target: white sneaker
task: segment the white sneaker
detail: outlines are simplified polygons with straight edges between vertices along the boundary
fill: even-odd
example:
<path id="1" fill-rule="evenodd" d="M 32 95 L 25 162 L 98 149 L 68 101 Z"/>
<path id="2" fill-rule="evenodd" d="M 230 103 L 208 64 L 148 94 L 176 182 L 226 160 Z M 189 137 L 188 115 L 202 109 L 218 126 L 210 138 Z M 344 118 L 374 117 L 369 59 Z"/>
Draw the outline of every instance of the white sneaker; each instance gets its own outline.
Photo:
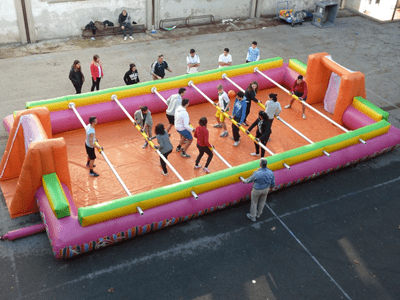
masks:
<path id="1" fill-rule="evenodd" d="M 147 141 L 142 147 L 142 148 L 146 148 L 148 145 Z"/>
<path id="2" fill-rule="evenodd" d="M 248 219 L 249 219 L 254 222 L 256 221 L 256 217 L 253 217 L 249 214 L 251 213 L 247 213 L 246 215 Z"/>
<path id="3" fill-rule="evenodd" d="M 125 36 L 124 39 L 125 42 L 127 40 L 127 36 Z"/>
<path id="4" fill-rule="evenodd" d="M 203 167 L 200 165 L 196 166 L 195 164 L 194 169 L 199 169 Z"/>
<path id="5" fill-rule="evenodd" d="M 210 174 L 210 170 L 209 169 L 205 167 L 203 170 L 208 174 L 209 172 Z"/>
<path id="6" fill-rule="evenodd" d="M 133 40 L 135 39 L 131 36 L 128 37 L 132 40 Z"/>
<path id="7" fill-rule="evenodd" d="M 236 141 L 234 144 L 235 148 L 236 147 L 239 145 L 240 141 Z"/>
<path id="8" fill-rule="evenodd" d="M 291 107 L 290 103 L 288 106 L 287 104 L 284 108 L 286 109 L 291 108 Z"/>
<path id="9" fill-rule="evenodd" d="M 162 169 L 161 173 L 162 175 L 167 176 L 168 176 L 168 173 L 165 173 Z"/>
<path id="10" fill-rule="evenodd" d="M 249 155 L 254 156 L 260 156 L 260 154 L 258 153 L 252 153 Z"/>
<path id="11" fill-rule="evenodd" d="M 222 125 L 220 124 L 216 124 L 212 126 L 215 128 L 222 128 Z"/>
<path id="12" fill-rule="evenodd" d="M 306 115 L 303 113 L 302 115 L 303 119 L 306 119 Z"/>
<path id="13" fill-rule="evenodd" d="M 221 137 L 227 137 L 228 136 L 228 132 L 227 131 L 223 132 L 220 136 Z"/>

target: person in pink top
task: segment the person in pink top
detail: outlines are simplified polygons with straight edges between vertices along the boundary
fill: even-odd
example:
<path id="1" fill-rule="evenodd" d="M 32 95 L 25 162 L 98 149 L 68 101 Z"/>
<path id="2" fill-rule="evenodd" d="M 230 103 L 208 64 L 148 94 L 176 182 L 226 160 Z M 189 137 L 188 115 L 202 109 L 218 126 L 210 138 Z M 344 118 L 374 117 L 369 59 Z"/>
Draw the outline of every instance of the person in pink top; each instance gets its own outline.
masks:
<path id="1" fill-rule="evenodd" d="M 303 80 L 303 76 L 301 75 L 299 75 L 297 79 L 297 81 L 296 79 L 292 88 L 291 93 L 299 97 L 300 100 L 302 100 L 306 101 L 307 97 L 308 90 L 307 89 L 307 85 L 305 81 Z M 305 110 L 305 106 L 303 102 L 302 105 L 302 115 L 303 119 L 306 119 Z M 286 105 L 285 108 L 290 108 L 294 101 L 294 98 L 292 98 L 289 105 Z"/>
<path id="2" fill-rule="evenodd" d="M 97 54 L 93 56 L 93 60 L 90 65 L 90 69 L 92 77 L 92 84 L 91 91 L 94 91 L 94 89 L 99 90 L 100 85 L 100 81 L 104 74 L 103 71 L 102 64 L 98 55 Z"/>
<path id="3" fill-rule="evenodd" d="M 209 132 L 206 126 L 207 126 L 207 119 L 206 117 L 202 117 L 199 121 L 199 125 L 196 129 L 194 133 L 194 137 L 197 138 L 197 147 L 199 151 L 199 154 L 196 160 L 195 164 L 194 169 L 198 169 L 202 167 L 199 163 L 205 152 L 208 156 L 205 166 L 203 170 L 207 173 L 211 173 L 208 167 L 213 157 L 213 152 L 209 149 L 213 147 L 211 145 L 209 142 Z"/>

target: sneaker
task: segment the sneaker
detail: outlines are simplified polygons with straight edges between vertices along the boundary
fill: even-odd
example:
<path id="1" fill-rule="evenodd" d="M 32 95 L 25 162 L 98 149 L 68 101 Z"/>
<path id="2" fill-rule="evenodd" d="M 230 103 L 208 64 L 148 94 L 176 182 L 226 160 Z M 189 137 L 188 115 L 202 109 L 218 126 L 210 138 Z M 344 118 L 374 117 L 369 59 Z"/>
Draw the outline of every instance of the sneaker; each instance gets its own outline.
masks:
<path id="1" fill-rule="evenodd" d="M 260 154 L 258 153 L 252 153 L 249 155 L 254 156 L 260 156 Z"/>
<path id="2" fill-rule="evenodd" d="M 288 106 L 287 104 L 284 108 L 286 109 L 291 108 L 291 107 L 290 103 Z"/>
<path id="3" fill-rule="evenodd" d="M 259 217 L 260 219 L 260 215 L 256 215 L 257 220 Z"/>
<path id="4" fill-rule="evenodd" d="M 86 164 L 86 167 L 89 168 L 91 166 L 88 164 Z M 94 163 L 93 168 L 97 166 L 95 165 Z"/>
<path id="5" fill-rule="evenodd" d="M 236 147 L 239 145 L 240 141 L 236 141 L 233 145 Z"/>
<path id="6" fill-rule="evenodd" d="M 256 221 L 256 218 L 251 216 L 250 213 L 247 213 L 246 215 L 248 219 L 249 219 L 254 222 Z"/>
<path id="7" fill-rule="evenodd" d="M 142 148 L 146 148 L 148 146 L 148 142 L 146 142 L 142 147 Z"/>
<path id="8" fill-rule="evenodd" d="M 98 177 L 99 175 L 99 174 L 94 172 L 91 172 L 88 174 L 92 177 Z"/>
<path id="9" fill-rule="evenodd" d="M 227 137 L 228 135 L 228 131 L 224 131 L 220 136 L 221 137 Z"/>
<path id="10" fill-rule="evenodd" d="M 212 127 L 216 128 L 222 128 L 222 125 L 221 124 L 217 124 Z"/>
<path id="11" fill-rule="evenodd" d="M 132 40 L 133 40 L 135 39 L 131 36 L 128 37 Z"/>
<path id="12" fill-rule="evenodd" d="M 127 36 L 125 36 L 124 39 L 125 42 L 127 40 Z"/>
<path id="13" fill-rule="evenodd" d="M 303 119 L 306 119 L 306 115 L 303 113 L 302 115 Z"/>
<path id="14" fill-rule="evenodd" d="M 190 158 L 191 156 L 182 150 L 181 155 L 181 156 L 186 158 Z"/>
<path id="15" fill-rule="evenodd" d="M 162 169 L 161 173 L 162 175 L 167 176 L 168 176 L 168 173 L 165 173 Z"/>
<path id="16" fill-rule="evenodd" d="M 177 152 L 182 151 L 182 149 L 180 145 L 178 145 L 176 149 Z"/>
<path id="17" fill-rule="evenodd" d="M 199 165 L 197 166 L 196 164 L 194 167 L 194 169 L 199 169 L 203 166 Z"/>
<path id="18" fill-rule="evenodd" d="M 210 174 L 210 170 L 209 169 L 205 167 L 203 170 L 208 174 L 209 172 Z"/>

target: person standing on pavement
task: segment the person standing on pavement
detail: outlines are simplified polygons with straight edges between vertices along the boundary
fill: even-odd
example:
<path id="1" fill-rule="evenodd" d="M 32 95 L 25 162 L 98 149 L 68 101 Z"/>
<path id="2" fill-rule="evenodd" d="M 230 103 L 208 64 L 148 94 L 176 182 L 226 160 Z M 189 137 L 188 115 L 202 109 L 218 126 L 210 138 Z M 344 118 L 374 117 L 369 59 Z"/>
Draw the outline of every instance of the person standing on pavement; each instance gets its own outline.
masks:
<path id="1" fill-rule="evenodd" d="M 245 92 L 246 102 L 247 106 L 246 107 L 246 115 L 243 125 L 248 126 L 247 122 L 247 118 L 250 112 L 251 104 L 253 100 L 256 103 L 260 102 L 256 97 L 257 92 L 259 87 L 257 81 L 252 81 L 249 85 Z"/>
<path id="2" fill-rule="evenodd" d="M 181 156 L 186 158 L 190 158 L 190 155 L 186 153 L 187 150 L 190 146 L 193 140 L 192 133 L 195 129 L 190 126 L 190 122 L 189 115 L 187 111 L 187 107 L 189 106 L 189 99 L 183 99 L 181 105 L 176 109 L 175 116 L 175 127 L 177 131 L 181 136 L 180 141 L 176 149 L 177 152 L 181 151 Z M 187 140 L 186 144 L 182 147 L 186 140 Z"/>
<path id="3" fill-rule="evenodd" d="M 152 131 L 153 120 L 151 114 L 151 113 L 147 106 L 140 106 L 138 110 L 134 113 L 134 118 L 135 120 L 147 135 L 149 137 L 151 137 Z M 148 145 L 148 141 L 146 140 L 144 146 L 143 144 L 142 148 L 146 148 Z"/>
<path id="4" fill-rule="evenodd" d="M 248 178 L 244 179 L 243 183 L 253 183 L 253 187 L 251 193 L 251 200 L 250 213 L 246 214 L 247 218 L 254 222 L 256 221 L 256 218 L 260 218 L 266 203 L 267 197 L 270 190 L 275 187 L 275 178 L 274 174 L 267 166 L 267 158 L 260 158 L 260 166 L 261 168 L 256 171 Z"/>
<path id="5" fill-rule="evenodd" d="M 92 84 L 91 91 L 94 91 L 94 89 L 99 90 L 100 86 L 100 81 L 103 77 L 104 75 L 102 66 L 102 62 L 100 60 L 99 54 L 98 56 L 97 54 L 93 56 L 93 60 L 90 65 L 90 69 L 92 78 Z"/>
<path id="6" fill-rule="evenodd" d="M 236 147 L 240 144 L 240 139 L 239 128 L 244 121 L 245 120 L 246 112 L 246 99 L 243 92 L 239 91 L 235 100 L 234 106 L 232 114 L 232 118 L 237 122 L 237 126 L 232 123 L 232 132 L 233 136 L 232 138 L 234 141 L 234 146 Z"/>
<path id="7" fill-rule="evenodd" d="M 198 55 L 196 53 L 194 49 L 192 49 L 191 48 L 190 53 L 187 57 L 187 74 L 196 73 L 198 72 L 198 68 L 200 65 L 200 59 Z"/>
<path id="8" fill-rule="evenodd" d="M 85 80 L 85 78 L 81 70 L 81 65 L 79 60 L 75 60 L 72 66 L 70 71 L 69 78 L 71 81 L 76 91 L 76 94 L 80 94 L 81 92 L 82 86 Z"/>
<path id="9" fill-rule="evenodd" d="M 231 66 L 232 64 L 232 57 L 230 53 L 229 55 L 229 48 L 225 48 L 223 54 L 222 53 L 219 57 L 218 63 L 219 61 L 219 68 L 227 66 Z"/>
<path id="10" fill-rule="evenodd" d="M 85 128 L 86 136 L 85 143 L 85 147 L 87 155 L 87 162 L 86 167 L 90 168 L 89 175 L 89 176 L 96 177 L 100 176 L 99 175 L 99 174 L 95 172 L 94 171 L 95 164 L 94 163 L 96 158 L 95 151 L 96 147 L 99 150 L 104 150 L 95 142 L 97 141 L 95 135 L 95 127 L 97 124 L 97 117 L 93 116 L 89 118 L 89 123 Z"/>
<path id="11" fill-rule="evenodd" d="M 156 137 L 159 144 L 156 147 L 166 159 L 168 159 L 168 155 L 172 152 L 173 148 L 169 138 L 169 134 L 165 131 L 164 126 L 162 123 L 160 123 L 156 125 L 155 130 Z M 168 171 L 166 167 L 166 163 L 160 156 L 160 163 L 162 168 L 162 172 L 161 172 L 164 176 L 168 176 Z"/>
<path id="12" fill-rule="evenodd" d="M 169 72 L 173 72 L 172 71 L 169 67 L 168 63 L 165 60 L 164 62 L 164 58 L 163 54 L 160 54 L 158 57 L 157 61 L 154 62 L 151 67 L 151 75 L 153 76 L 153 80 L 162 79 L 165 77 L 165 70 L 168 70 Z"/>
<path id="13" fill-rule="evenodd" d="M 292 96 L 293 94 L 297 96 L 301 100 L 302 100 L 306 101 L 307 97 L 307 92 L 308 92 L 306 83 L 303 79 L 303 75 L 299 75 L 297 79 L 294 83 L 291 91 Z M 306 104 L 302 103 L 302 115 L 303 119 L 306 119 L 305 110 L 305 105 Z M 286 109 L 291 107 L 294 101 L 294 98 L 292 98 L 290 102 L 290 104 L 285 106 Z"/>
<path id="14" fill-rule="evenodd" d="M 133 63 L 130 64 L 130 69 L 126 72 L 123 79 L 127 86 L 128 85 L 132 85 L 140 82 L 139 75 L 138 77 L 138 72 L 136 69 L 136 65 Z"/>
<path id="15" fill-rule="evenodd" d="M 167 103 L 168 107 L 166 111 L 166 114 L 169 124 L 167 128 L 167 132 L 168 134 L 175 122 L 175 116 L 176 108 L 180 106 L 182 102 L 182 98 L 184 97 L 186 90 L 185 88 L 180 88 L 178 92 L 178 94 L 174 94 L 170 96 L 167 100 Z"/>
<path id="16" fill-rule="evenodd" d="M 214 147 L 209 143 L 209 132 L 207 129 L 207 119 L 206 117 L 202 117 L 199 121 L 199 125 L 196 129 L 193 136 L 197 138 L 197 147 L 199 151 L 199 153 L 197 159 L 196 158 L 194 169 L 199 169 L 202 167 L 199 163 L 205 152 L 208 156 L 208 157 L 205 165 L 203 170 L 207 173 L 211 173 L 208 167 L 213 157 L 213 153 L 211 149 L 209 149 Z"/>
<path id="17" fill-rule="evenodd" d="M 124 40 L 127 40 L 126 31 L 127 27 L 129 30 L 129 38 L 132 40 L 134 40 L 133 36 L 132 38 L 133 30 L 132 21 L 131 17 L 127 12 L 126 10 L 123 10 L 119 16 L 118 21 L 118 22 L 121 27 L 124 38 Z"/>
<path id="18" fill-rule="evenodd" d="M 224 90 L 222 84 L 217 85 L 219 101 L 218 106 L 222 109 L 217 111 L 215 116 L 217 121 L 217 124 L 212 127 L 217 128 L 223 128 L 223 132 L 221 133 L 220 137 L 227 137 L 228 133 L 226 125 L 224 121 L 226 116 L 222 113 L 224 112 L 228 112 L 229 108 L 230 100 L 227 94 Z"/>
<path id="19" fill-rule="evenodd" d="M 247 53 L 246 62 L 246 63 L 250 62 L 259 61 L 260 57 L 260 52 L 258 48 L 257 47 L 257 41 L 253 41 L 251 47 L 250 46 Z"/>

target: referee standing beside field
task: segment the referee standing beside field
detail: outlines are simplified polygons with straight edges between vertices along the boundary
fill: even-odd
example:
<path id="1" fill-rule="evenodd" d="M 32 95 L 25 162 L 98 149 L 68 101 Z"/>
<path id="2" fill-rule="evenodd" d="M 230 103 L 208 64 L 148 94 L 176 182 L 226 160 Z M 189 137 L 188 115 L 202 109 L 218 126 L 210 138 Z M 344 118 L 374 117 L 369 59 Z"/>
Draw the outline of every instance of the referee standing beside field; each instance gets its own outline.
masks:
<path id="1" fill-rule="evenodd" d="M 275 177 L 273 173 L 267 166 L 267 158 L 260 158 L 260 166 L 261 168 L 256 171 L 248 178 L 244 179 L 243 183 L 253 183 L 253 186 L 251 194 L 251 200 L 250 213 L 246 214 L 247 218 L 254 222 L 260 217 L 263 211 L 270 188 L 275 188 Z"/>

